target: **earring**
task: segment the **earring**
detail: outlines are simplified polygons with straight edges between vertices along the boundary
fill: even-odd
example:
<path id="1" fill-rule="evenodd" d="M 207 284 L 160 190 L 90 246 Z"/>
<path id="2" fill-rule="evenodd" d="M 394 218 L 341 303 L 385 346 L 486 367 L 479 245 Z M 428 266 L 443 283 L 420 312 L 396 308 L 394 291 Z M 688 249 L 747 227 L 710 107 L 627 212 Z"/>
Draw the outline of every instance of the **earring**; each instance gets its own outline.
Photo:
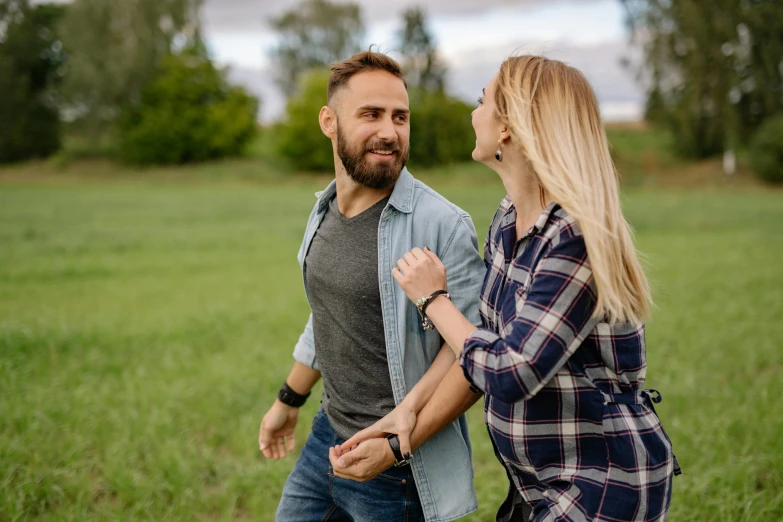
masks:
<path id="1" fill-rule="evenodd" d="M 503 155 L 502 152 L 502 144 L 501 140 L 498 140 L 498 148 L 495 153 L 495 157 L 497 161 L 502 162 Z"/>

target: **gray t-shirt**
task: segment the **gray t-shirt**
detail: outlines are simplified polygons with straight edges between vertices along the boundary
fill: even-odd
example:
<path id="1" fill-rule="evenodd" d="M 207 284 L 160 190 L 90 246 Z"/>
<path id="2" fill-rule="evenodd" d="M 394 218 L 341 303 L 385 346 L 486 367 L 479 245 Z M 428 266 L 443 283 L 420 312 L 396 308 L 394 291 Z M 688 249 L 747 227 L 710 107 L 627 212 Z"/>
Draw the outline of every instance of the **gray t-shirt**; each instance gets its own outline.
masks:
<path id="1" fill-rule="evenodd" d="M 340 213 L 336 198 L 332 200 L 309 249 L 306 260 L 306 280 L 309 300 L 313 316 L 313 326 L 316 355 L 324 384 L 323 407 L 336 433 L 346 439 L 356 432 L 369 426 L 393 410 L 395 406 L 387 359 L 378 275 L 378 227 L 381 215 L 389 198 L 387 197 L 360 214 L 349 219 Z"/>

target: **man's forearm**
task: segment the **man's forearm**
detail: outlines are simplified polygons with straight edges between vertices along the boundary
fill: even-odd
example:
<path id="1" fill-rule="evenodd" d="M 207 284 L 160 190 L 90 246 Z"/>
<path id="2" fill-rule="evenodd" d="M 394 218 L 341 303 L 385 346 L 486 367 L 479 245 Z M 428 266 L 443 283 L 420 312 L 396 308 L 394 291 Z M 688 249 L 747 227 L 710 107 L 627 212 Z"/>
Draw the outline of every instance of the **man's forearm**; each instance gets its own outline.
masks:
<path id="1" fill-rule="evenodd" d="M 416 425 L 411 435 L 411 444 L 414 451 L 420 447 L 443 428 L 452 422 L 469 409 L 482 395 L 471 392 L 469 382 L 465 379 L 463 371 L 458 362 L 454 362 L 451 367 L 430 399 L 418 414 Z"/>
<path id="2" fill-rule="evenodd" d="M 286 380 L 288 386 L 300 395 L 307 395 L 321 377 L 320 371 L 311 368 L 297 361 L 296 361 Z"/>

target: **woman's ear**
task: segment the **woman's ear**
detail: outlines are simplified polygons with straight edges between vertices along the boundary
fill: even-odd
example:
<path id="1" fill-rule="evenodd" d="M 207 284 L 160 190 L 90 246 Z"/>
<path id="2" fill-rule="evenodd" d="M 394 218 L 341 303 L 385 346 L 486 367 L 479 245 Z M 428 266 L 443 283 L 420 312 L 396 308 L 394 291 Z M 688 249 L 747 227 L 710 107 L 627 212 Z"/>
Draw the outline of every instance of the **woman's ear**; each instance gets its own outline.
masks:
<path id="1" fill-rule="evenodd" d="M 505 124 L 501 127 L 499 139 L 502 144 L 505 145 L 510 141 L 511 137 L 511 136 L 510 132 Z"/>

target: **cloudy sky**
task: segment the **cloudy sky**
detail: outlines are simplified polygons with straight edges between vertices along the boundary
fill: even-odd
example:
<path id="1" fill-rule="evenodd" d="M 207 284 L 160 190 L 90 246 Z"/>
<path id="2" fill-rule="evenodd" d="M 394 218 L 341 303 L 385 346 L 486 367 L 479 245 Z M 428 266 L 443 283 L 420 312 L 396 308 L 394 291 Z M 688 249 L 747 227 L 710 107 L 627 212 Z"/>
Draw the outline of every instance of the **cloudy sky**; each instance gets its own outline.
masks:
<path id="1" fill-rule="evenodd" d="M 472 102 L 504 58 L 515 51 L 535 53 L 566 61 L 584 72 L 595 88 L 606 120 L 639 118 L 643 95 L 632 74 L 620 65 L 620 58 L 631 55 L 623 22 L 623 11 L 619 0 L 370 0 L 359 0 L 367 29 L 366 44 L 379 44 L 382 48 L 393 51 L 396 47 L 395 34 L 400 29 L 402 9 L 417 3 L 425 7 L 440 51 L 449 68 L 448 87 L 450 92 Z M 267 24 L 267 19 L 294 7 L 298 0 L 207 0 L 204 9 L 207 41 L 214 58 L 231 69 L 231 79 L 245 85 L 262 98 L 262 119 L 268 121 L 281 115 L 284 102 L 272 79 L 269 49 L 275 44 L 275 35 Z"/>
<path id="2" fill-rule="evenodd" d="M 417 4 L 425 8 L 441 54 L 449 69 L 447 90 L 471 103 L 475 101 L 486 82 L 497 70 L 502 60 L 514 52 L 534 53 L 565 61 L 583 71 L 592 84 L 600 101 L 604 118 L 608 120 L 631 120 L 640 118 L 644 94 L 632 74 L 620 65 L 621 58 L 639 59 L 629 47 L 620 0 L 353 0 L 360 5 L 367 30 L 365 45 L 376 44 L 392 53 L 397 46 L 395 36 L 401 26 L 401 14 L 404 9 Z M 270 121 L 280 117 L 285 100 L 274 84 L 270 54 L 276 39 L 266 20 L 296 7 L 300 0 L 205 0 L 203 19 L 207 43 L 215 60 L 228 68 L 233 81 L 244 85 L 262 99 L 261 120 Z M 70 0 L 46 0 L 64 2 Z"/>

